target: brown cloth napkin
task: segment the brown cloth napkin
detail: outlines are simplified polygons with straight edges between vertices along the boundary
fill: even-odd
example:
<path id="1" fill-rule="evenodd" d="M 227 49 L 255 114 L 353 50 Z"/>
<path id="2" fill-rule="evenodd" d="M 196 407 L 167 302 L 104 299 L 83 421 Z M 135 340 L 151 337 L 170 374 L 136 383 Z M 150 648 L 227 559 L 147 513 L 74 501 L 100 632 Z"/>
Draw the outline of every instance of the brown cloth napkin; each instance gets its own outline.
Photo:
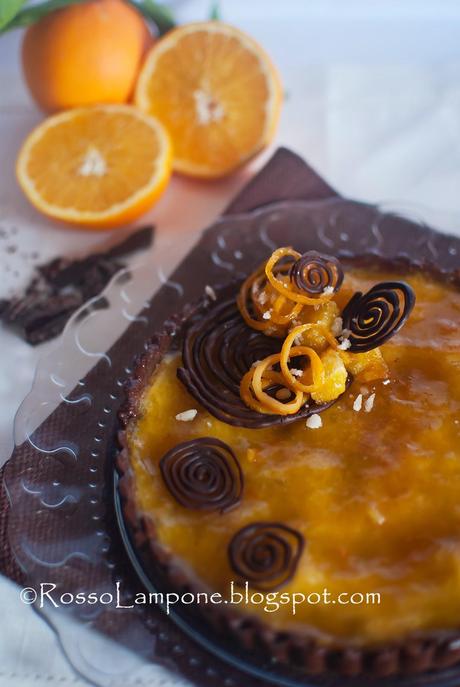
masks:
<path id="1" fill-rule="evenodd" d="M 336 192 L 306 163 L 297 155 L 288 149 L 279 148 L 263 169 L 250 181 L 230 204 L 224 214 L 228 215 L 246 212 L 277 201 L 294 200 L 318 200 L 336 196 Z M 12 554 L 7 535 L 8 523 L 9 501 L 3 482 L 4 466 L 0 473 L 1 486 L 0 495 L 0 572 L 18 583 L 23 582 L 23 575 Z M 26 466 L 32 463 L 28 445 L 24 444 L 15 448 L 10 460 L 19 462 Z M 59 409 L 39 428 L 46 431 L 46 425 L 51 423 L 59 425 Z M 123 350 L 127 333 L 124 334 L 115 345 L 115 349 Z"/>

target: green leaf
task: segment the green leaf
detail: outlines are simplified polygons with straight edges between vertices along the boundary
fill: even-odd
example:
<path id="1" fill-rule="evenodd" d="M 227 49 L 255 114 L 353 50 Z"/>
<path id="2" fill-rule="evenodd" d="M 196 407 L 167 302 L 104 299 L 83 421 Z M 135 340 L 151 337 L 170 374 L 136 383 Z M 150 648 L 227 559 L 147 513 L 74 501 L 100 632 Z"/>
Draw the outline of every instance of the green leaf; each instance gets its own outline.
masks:
<path id="1" fill-rule="evenodd" d="M 45 0 L 38 4 L 33 5 L 20 9 L 27 0 L 0 0 L 0 33 L 11 29 L 29 26 L 48 14 L 56 10 L 72 4 L 78 4 L 86 0 Z M 129 0 L 130 3 L 142 13 L 145 18 L 155 23 L 161 35 L 175 26 L 174 18 L 170 10 L 165 6 L 153 0 Z"/>
<path id="2" fill-rule="evenodd" d="M 24 4 L 26 0 L 0 0 L 0 30 L 11 22 L 18 13 L 21 8 Z"/>
<path id="3" fill-rule="evenodd" d="M 217 20 L 215 21 L 221 20 L 222 16 L 221 11 L 220 4 L 218 0 L 214 0 L 214 1 L 211 6 L 209 18 L 212 20 Z"/>
<path id="4" fill-rule="evenodd" d="M 48 14 L 56 10 L 72 4 L 77 4 L 85 0 L 48 0 L 39 4 L 26 7 L 17 13 L 9 23 L 0 28 L 1 33 L 12 29 L 29 26 Z M 0 0 L 0 2 L 4 2 L 4 0 Z M 25 3 L 22 1 L 21 5 Z"/>
<path id="5" fill-rule="evenodd" d="M 170 9 L 154 0 L 130 0 L 131 4 L 139 10 L 147 20 L 152 21 L 156 26 L 160 35 L 162 35 L 176 26 L 176 23 L 173 15 Z"/>

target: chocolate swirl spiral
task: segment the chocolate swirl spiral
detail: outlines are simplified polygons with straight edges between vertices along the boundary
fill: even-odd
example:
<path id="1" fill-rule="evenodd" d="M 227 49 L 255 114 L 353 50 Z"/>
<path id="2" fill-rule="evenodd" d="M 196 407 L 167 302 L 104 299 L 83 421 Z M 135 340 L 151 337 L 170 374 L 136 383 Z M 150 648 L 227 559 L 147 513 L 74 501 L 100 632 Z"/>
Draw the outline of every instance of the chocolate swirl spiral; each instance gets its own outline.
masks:
<path id="1" fill-rule="evenodd" d="M 280 351 L 282 342 L 250 328 L 243 320 L 233 297 L 215 305 L 191 323 L 184 335 L 182 354 L 183 366 L 178 369 L 177 376 L 192 396 L 212 414 L 218 419 L 228 424 L 250 428 L 262 428 L 275 425 L 291 423 L 327 409 L 335 401 L 318 405 L 309 400 L 295 415 L 281 415 L 260 413 L 246 406 L 240 395 L 240 380 L 255 362 Z"/>
<path id="2" fill-rule="evenodd" d="M 272 522 L 256 522 L 244 527 L 236 533 L 230 542 L 228 552 L 230 564 L 233 570 L 239 577 L 241 582 L 248 581 L 251 586 L 262 591 L 268 591 L 276 589 L 288 582 L 294 575 L 304 547 L 304 540 L 301 534 L 292 528 L 280 523 Z"/>
<path id="3" fill-rule="evenodd" d="M 290 272 L 290 276 L 295 285 L 300 291 L 304 291 L 313 296 L 323 294 L 325 289 L 332 288 L 333 292 L 337 292 L 343 283 L 344 273 L 340 262 L 334 257 L 323 254 L 316 251 L 308 251 L 301 256 L 292 266 Z"/>
<path id="4" fill-rule="evenodd" d="M 231 448 L 220 440 L 210 437 L 203 437 L 179 444 L 165 454 L 160 461 L 160 468 L 163 479 L 170 492 L 180 504 L 187 508 L 197 510 L 227 511 L 240 501 L 243 488 L 243 474 L 237 458 Z"/>
<path id="5" fill-rule="evenodd" d="M 343 329 L 349 331 L 350 352 L 365 352 L 373 349 L 383 344 L 399 331 L 409 316 L 415 304 L 415 294 L 412 288 L 405 282 L 382 282 L 374 286 L 366 293 L 359 292 L 355 293 L 346 306 L 342 313 Z"/>

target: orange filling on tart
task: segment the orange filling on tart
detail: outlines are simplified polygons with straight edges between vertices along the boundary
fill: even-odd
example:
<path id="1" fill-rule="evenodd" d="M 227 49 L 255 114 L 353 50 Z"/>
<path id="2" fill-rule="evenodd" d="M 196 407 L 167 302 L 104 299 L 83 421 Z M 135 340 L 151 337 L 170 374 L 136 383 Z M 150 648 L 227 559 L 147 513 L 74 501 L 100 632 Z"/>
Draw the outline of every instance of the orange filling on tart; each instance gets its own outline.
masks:
<path id="1" fill-rule="evenodd" d="M 395 640 L 414 632 L 459 627 L 460 610 L 460 292 L 423 274 L 399 275 L 413 287 L 417 297 L 415 308 L 403 329 L 388 342 L 361 358 L 341 350 L 348 371 L 354 366 L 352 384 L 331 408 L 321 414 L 322 426 L 303 420 L 256 430 L 235 427 L 215 419 L 186 390 L 176 377 L 181 355 L 169 356 L 162 361 L 143 395 L 138 418 L 128 429 L 128 441 L 138 513 L 153 518 L 160 543 L 173 554 L 191 577 L 210 590 L 229 596 L 230 582 L 238 580 L 226 551 L 236 532 L 253 522 L 280 522 L 301 534 L 305 542 L 293 574 L 278 590 L 278 594 L 329 592 L 332 603 L 299 603 L 294 616 L 289 602 L 268 613 L 266 605 L 257 603 L 232 607 L 235 611 L 256 616 L 275 629 L 311 633 L 327 641 L 339 640 L 366 645 Z M 176 501 L 161 476 L 160 459 L 180 442 L 209 436 L 224 442 L 233 450 L 245 478 L 239 506 L 223 511 L 193 510 Z M 377 281 L 393 281 L 400 276 L 370 269 L 352 269 L 346 276 L 342 291 L 333 298 L 342 307 L 354 290 L 364 291 Z M 357 593 L 380 593 L 380 603 L 337 603 L 338 596 Z M 381 374 L 372 373 L 372 360 L 377 361 Z"/>

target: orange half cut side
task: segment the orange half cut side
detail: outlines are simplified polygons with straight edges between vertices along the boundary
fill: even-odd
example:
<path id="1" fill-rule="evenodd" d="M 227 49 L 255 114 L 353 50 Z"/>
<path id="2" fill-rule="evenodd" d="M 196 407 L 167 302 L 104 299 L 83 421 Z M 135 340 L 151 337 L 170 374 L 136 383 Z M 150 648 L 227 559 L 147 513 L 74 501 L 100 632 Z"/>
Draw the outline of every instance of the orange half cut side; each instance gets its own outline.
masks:
<path id="1" fill-rule="evenodd" d="M 130 222 L 148 210 L 162 193 L 170 177 L 172 166 L 172 148 L 169 136 L 160 122 L 128 105 L 107 105 L 70 110 L 47 119 L 30 134 L 20 150 L 16 167 L 18 182 L 31 203 L 40 211 L 53 218 L 86 227 L 109 228 Z"/>
<path id="2" fill-rule="evenodd" d="M 215 178 L 228 174 L 265 147 L 273 138 L 279 118 L 282 91 L 277 71 L 268 55 L 254 40 L 238 29 L 218 21 L 211 21 L 186 25 L 173 30 L 155 44 L 145 62 L 139 78 L 134 101 L 141 110 L 158 118 L 169 132 L 174 143 L 174 170 L 194 177 Z"/>

